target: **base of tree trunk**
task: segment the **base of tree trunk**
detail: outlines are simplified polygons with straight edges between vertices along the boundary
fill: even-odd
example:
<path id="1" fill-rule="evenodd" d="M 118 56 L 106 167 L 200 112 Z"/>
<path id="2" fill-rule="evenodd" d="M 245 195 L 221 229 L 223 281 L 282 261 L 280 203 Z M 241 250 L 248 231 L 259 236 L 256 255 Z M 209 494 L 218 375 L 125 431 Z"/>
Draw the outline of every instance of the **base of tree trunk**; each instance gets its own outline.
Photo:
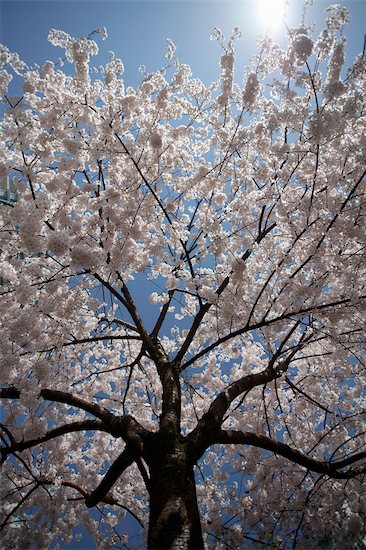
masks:
<path id="1" fill-rule="evenodd" d="M 189 464 L 182 449 L 177 448 L 175 452 L 161 457 L 155 461 L 150 471 L 150 517 L 148 541 L 148 549 L 153 550 L 173 549 L 178 550 L 199 550 L 204 548 L 195 484 L 193 466 Z"/>

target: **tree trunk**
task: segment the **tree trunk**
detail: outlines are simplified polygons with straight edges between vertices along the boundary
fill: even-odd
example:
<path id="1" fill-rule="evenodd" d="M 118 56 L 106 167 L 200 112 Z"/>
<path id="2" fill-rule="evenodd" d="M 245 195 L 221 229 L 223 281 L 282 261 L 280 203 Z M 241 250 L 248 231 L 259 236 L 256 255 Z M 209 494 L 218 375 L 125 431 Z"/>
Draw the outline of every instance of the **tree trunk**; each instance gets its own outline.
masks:
<path id="1" fill-rule="evenodd" d="M 202 532 L 198 507 L 193 467 L 187 459 L 184 444 L 176 443 L 174 451 L 166 452 L 158 448 L 155 449 L 154 458 L 150 463 L 150 515 L 148 541 L 148 549 L 153 550 L 173 549 L 186 550 L 191 549 L 199 550 L 204 548 L 203 543 Z"/>

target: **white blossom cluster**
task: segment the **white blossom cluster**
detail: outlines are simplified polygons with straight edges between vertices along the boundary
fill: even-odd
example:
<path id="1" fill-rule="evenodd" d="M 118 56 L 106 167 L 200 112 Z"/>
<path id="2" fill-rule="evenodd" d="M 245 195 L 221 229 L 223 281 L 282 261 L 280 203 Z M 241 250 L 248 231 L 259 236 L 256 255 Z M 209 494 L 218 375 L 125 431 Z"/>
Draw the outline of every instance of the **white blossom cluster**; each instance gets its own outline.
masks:
<path id="1" fill-rule="evenodd" d="M 99 48 L 92 37 L 77 39 L 62 31 L 50 30 L 49 41 L 63 50 L 72 71 L 48 60 L 42 68 L 27 69 L 16 54 L 0 48 L 0 91 L 4 96 L 13 73 L 23 75 L 22 101 L 8 104 L 0 123 L 0 178 L 12 178 L 19 197 L 12 207 L 0 204 L 0 316 L 2 327 L 0 350 L 1 382 L 8 392 L 20 392 L 4 406 L 4 447 L 36 438 L 37 446 L 18 451 L 4 462 L 3 544 L 9 548 L 43 547 L 74 542 L 73 529 L 82 521 L 100 548 L 134 547 L 127 533 L 131 515 L 140 537 L 147 537 L 148 495 L 141 462 L 126 469 L 96 513 L 85 508 L 85 496 L 94 490 L 123 448 L 122 438 L 105 430 L 70 430 L 55 438 L 45 436 L 56 427 L 91 420 L 96 409 L 77 406 L 82 399 L 120 417 L 135 418 L 145 430 L 158 431 L 162 413 L 163 388 L 151 343 L 158 339 L 166 356 L 180 372 L 182 438 L 193 430 L 219 394 L 223 402 L 238 385 L 266 371 L 274 374 L 271 380 L 237 394 L 224 414 L 222 428 L 233 436 L 241 431 L 278 442 L 319 462 L 350 461 L 341 470 L 351 467 L 364 442 L 364 369 L 366 125 L 366 60 L 361 54 L 345 72 L 345 25 L 350 18 L 345 8 L 331 6 L 325 27 L 316 38 L 306 26 L 288 30 L 288 45 L 279 48 L 268 36 L 260 42 L 260 52 L 237 85 L 234 40 L 242 36 L 236 27 L 228 41 L 216 27 L 211 36 L 222 48 L 219 80 L 208 86 L 192 75 L 191 68 L 177 59 L 174 42 L 167 40 L 168 69 L 149 74 L 143 67 L 141 84 L 134 88 L 125 81 L 123 61 L 111 53 L 102 71 L 92 72 L 91 60 Z M 336 479 L 255 444 L 219 445 L 209 447 L 197 465 L 197 492 L 207 549 L 266 545 L 281 548 L 361 548 L 365 535 L 364 478 Z M 41 399 L 45 391 L 66 392 L 74 398 L 62 401 Z"/>

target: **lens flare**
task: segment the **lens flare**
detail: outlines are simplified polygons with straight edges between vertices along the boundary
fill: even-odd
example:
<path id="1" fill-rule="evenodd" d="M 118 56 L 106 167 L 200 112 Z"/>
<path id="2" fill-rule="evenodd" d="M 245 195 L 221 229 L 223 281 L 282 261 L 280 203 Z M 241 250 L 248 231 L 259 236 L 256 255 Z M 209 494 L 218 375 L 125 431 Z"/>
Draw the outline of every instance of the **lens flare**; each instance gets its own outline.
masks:
<path id="1" fill-rule="evenodd" d="M 261 0 L 259 4 L 260 15 L 263 22 L 264 26 L 270 29 L 275 29 L 281 26 L 285 13 L 285 2 L 282 0 Z"/>

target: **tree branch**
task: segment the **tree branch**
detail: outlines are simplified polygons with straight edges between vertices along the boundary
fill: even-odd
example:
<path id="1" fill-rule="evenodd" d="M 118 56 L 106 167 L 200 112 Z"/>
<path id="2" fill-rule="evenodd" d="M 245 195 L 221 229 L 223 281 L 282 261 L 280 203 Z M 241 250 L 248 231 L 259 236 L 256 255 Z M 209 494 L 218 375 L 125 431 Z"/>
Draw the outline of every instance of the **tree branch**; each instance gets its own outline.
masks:
<path id="1" fill-rule="evenodd" d="M 11 517 L 21 506 L 28 498 L 32 493 L 40 487 L 45 486 L 50 486 L 54 485 L 54 482 L 47 479 L 43 479 L 36 480 L 32 488 L 27 492 L 6 517 L 4 521 L 0 526 L 0 530 L 2 530 L 8 522 Z M 109 505 L 117 506 L 127 511 L 139 523 L 142 528 L 144 528 L 144 524 L 132 510 L 126 506 L 120 503 L 114 498 L 110 495 L 107 494 L 99 501 Z M 67 481 L 62 481 L 60 486 L 72 488 L 81 494 L 85 500 L 88 496 L 88 492 L 79 485 L 73 482 Z"/>
<path id="2" fill-rule="evenodd" d="M 66 392 L 57 390 L 44 389 L 40 391 L 39 396 L 48 401 L 52 401 L 66 404 L 83 410 L 95 416 L 106 423 L 107 425 L 114 421 L 118 417 L 96 404 Z M 20 399 L 21 393 L 18 389 L 12 387 L 8 388 L 4 388 L 0 390 L 0 398 L 11 399 Z"/>
<path id="3" fill-rule="evenodd" d="M 333 462 L 325 462 L 314 459 L 299 451 L 285 444 L 272 439 L 266 436 L 248 432 L 229 430 L 220 430 L 214 439 L 214 443 L 219 444 L 241 444 L 253 446 L 261 448 L 282 456 L 295 463 L 317 473 L 325 474 L 332 478 L 341 479 L 347 479 L 355 477 L 357 475 L 366 473 L 366 465 L 355 470 L 350 468 L 348 471 L 339 471 L 343 468 L 360 461 L 366 458 L 366 451 L 358 453 L 346 459 Z"/>
<path id="4" fill-rule="evenodd" d="M 156 193 L 144 175 L 140 168 L 138 163 L 132 155 L 119 135 L 115 131 L 115 136 L 119 142 L 122 146 L 124 151 L 128 156 L 136 169 L 142 180 L 149 190 L 152 195 L 159 206 L 170 225 L 172 224 L 170 217 L 166 209 Z"/>
<path id="5" fill-rule="evenodd" d="M 265 384 L 274 380 L 280 376 L 282 371 L 286 369 L 288 365 L 285 361 L 281 366 L 281 370 L 268 367 L 260 373 L 250 374 L 236 381 L 225 388 L 212 402 L 208 410 L 199 421 L 197 425 L 187 437 L 188 444 L 191 448 L 193 456 L 197 460 L 209 446 L 213 444 L 224 418 L 224 416 L 233 400 L 241 394 L 248 391 L 257 386 Z"/>
<path id="6" fill-rule="evenodd" d="M 79 421 L 75 422 L 49 430 L 45 435 L 34 439 L 18 442 L 12 441 L 12 444 L 6 447 L 1 447 L 1 464 L 3 464 L 7 458 L 8 455 L 25 450 L 60 436 L 70 433 L 91 430 L 96 430 L 109 432 L 109 430 L 105 423 L 99 420 L 87 420 L 83 421 Z M 8 434 L 8 430 L 0 423 L 0 428 Z"/>
<path id="7" fill-rule="evenodd" d="M 342 203 L 340 209 L 336 212 L 323 233 L 321 237 L 317 243 L 314 254 L 310 254 L 296 269 L 289 277 L 289 280 L 295 277 L 297 273 L 301 271 L 313 257 L 320 247 L 325 239 L 327 235 L 339 216 L 343 211 L 357 188 L 361 183 L 363 179 L 366 175 L 366 170 L 365 170 L 349 192 L 347 196 Z"/>
<path id="8" fill-rule="evenodd" d="M 106 288 L 127 308 L 128 310 L 127 304 L 125 300 L 121 294 L 107 281 L 103 280 L 97 273 L 94 273 L 93 276 Z"/>
<path id="9" fill-rule="evenodd" d="M 126 506 L 121 504 L 114 498 L 110 495 L 107 494 L 99 501 L 106 504 L 111 505 L 117 506 L 125 510 L 134 517 L 135 520 L 139 523 L 142 528 L 144 528 L 144 524 L 132 510 Z M 77 491 L 86 499 L 88 495 L 87 491 L 78 485 L 72 482 L 65 481 L 61 482 L 61 486 L 73 488 Z M 44 484 L 52 484 L 52 482 L 45 481 Z"/>
<path id="10" fill-rule="evenodd" d="M 160 432 L 164 430 L 164 442 L 168 444 L 168 439 L 172 438 L 172 440 L 180 433 L 181 395 L 179 373 L 174 362 L 170 361 L 165 351 L 158 338 L 148 334 L 140 317 L 131 295 L 121 276 L 118 274 L 122 284 L 121 289 L 125 299 L 129 313 L 134 321 L 143 341 L 145 347 L 151 358 L 154 362 L 163 388 L 162 405 L 162 410 L 160 418 Z"/>
<path id="11" fill-rule="evenodd" d="M 96 489 L 86 497 L 85 502 L 87 507 L 90 508 L 98 504 L 107 494 L 122 474 L 138 457 L 136 450 L 131 448 L 131 446 L 127 445 L 124 449 L 112 464 Z"/>
<path id="12" fill-rule="evenodd" d="M 117 506 L 125 510 L 133 516 L 135 520 L 139 523 L 142 528 L 144 525 L 142 522 L 130 508 L 121 504 L 114 498 L 110 495 L 107 494 L 102 498 L 100 502 L 111 505 Z M 75 483 L 67 481 L 61 482 L 61 486 L 73 488 L 77 491 L 86 499 L 88 495 L 87 491 Z M 45 481 L 42 483 L 52 485 L 52 482 Z"/>
<path id="13" fill-rule="evenodd" d="M 116 335 L 104 335 L 72 340 L 63 344 L 63 347 L 79 344 L 97 342 L 97 341 L 120 340 L 141 340 L 140 336 L 136 335 L 128 335 L 130 334 L 122 335 Z"/>
<path id="14" fill-rule="evenodd" d="M 67 404 L 85 411 L 95 416 L 104 422 L 106 427 L 111 434 L 116 437 L 122 437 L 126 442 L 131 444 L 135 449 L 142 449 L 144 439 L 150 432 L 141 426 L 132 416 L 128 415 L 117 416 L 100 406 L 73 395 L 67 392 L 56 390 L 43 389 L 38 396 L 48 401 L 52 401 Z M 21 395 L 18 389 L 12 387 L 8 388 L 4 388 L 0 390 L 0 398 L 11 399 L 19 399 Z"/>
<path id="15" fill-rule="evenodd" d="M 166 316 L 169 310 L 171 303 L 175 290 L 169 290 L 168 295 L 168 300 L 163 306 L 153 329 L 150 335 L 153 338 L 157 338 L 159 332 Z"/>
<path id="16" fill-rule="evenodd" d="M 19 509 L 22 505 L 40 485 L 41 484 L 37 483 L 24 495 L 21 498 L 11 511 L 7 514 L 4 520 L 0 526 L 0 531 L 4 529 L 12 515 Z"/>
<path id="17" fill-rule="evenodd" d="M 192 342 L 195 335 L 201 324 L 202 320 L 211 307 L 213 303 L 205 303 L 200 308 L 196 316 L 193 321 L 186 338 L 181 347 L 175 359 L 176 363 L 180 363 Z M 262 241 L 265 236 L 276 226 L 275 222 L 268 227 L 261 231 L 255 241 L 257 245 Z M 232 272 L 222 282 L 215 292 L 218 297 L 219 297 L 228 285 L 231 279 Z M 241 256 L 241 260 L 244 262 L 249 258 L 253 249 L 249 249 Z M 185 369 L 188 365 L 188 361 L 184 366 Z"/>
<path id="18" fill-rule="evenodd" d="M 304 396 L 307 400 L 317 407 L 321 409 L 328 414 L 333 414 L 337 416 L 339 416 L 335 412 L 329 409 L 317 401 L 309 395 L 303 390 L 297 386 L 287 377 L 286 376 L 285 380 L 289 386 L 290 386 L 294 393 L 295 394 L 297 393 Z"/>
<path id="19" fill-rule="evenodd" d="M 128 288 L 124 282 L 123 279 L 119 273 L 117 273 L 120 280 L 122 284 L 122 288 L 121 289 L 124 296 L 125 306 L 134 322 L 141 337 L 148 348 L 150 342 L 149 337 L 141 318 L 138 312 L 132 297 L 130 293 Z"/>
<path id="20" fill-rule="evenodd" d="M 310 313 L 332 308 L 342 305 L 351 304 L 351 298 L 344 298 L 333 302 L 318 304 L 311 306 L 293 311 L 287 312 L 286 310 L 283 314 L 271 319 L 266 319 L 265 317 L 260 321 L 251 325 L 246 324 L 246 325 L 217 339 L 188 360 L 181 366 L 181 370 L 185 369 L 200 358 L 219 346 L 221 344 L 248 332 L 271 325 L 277 322 L 290 319 L 294 319 L 299 316 L 304 316 Z M 358 300 L 365 300 L 366 295 L 361 295 Z"/>

